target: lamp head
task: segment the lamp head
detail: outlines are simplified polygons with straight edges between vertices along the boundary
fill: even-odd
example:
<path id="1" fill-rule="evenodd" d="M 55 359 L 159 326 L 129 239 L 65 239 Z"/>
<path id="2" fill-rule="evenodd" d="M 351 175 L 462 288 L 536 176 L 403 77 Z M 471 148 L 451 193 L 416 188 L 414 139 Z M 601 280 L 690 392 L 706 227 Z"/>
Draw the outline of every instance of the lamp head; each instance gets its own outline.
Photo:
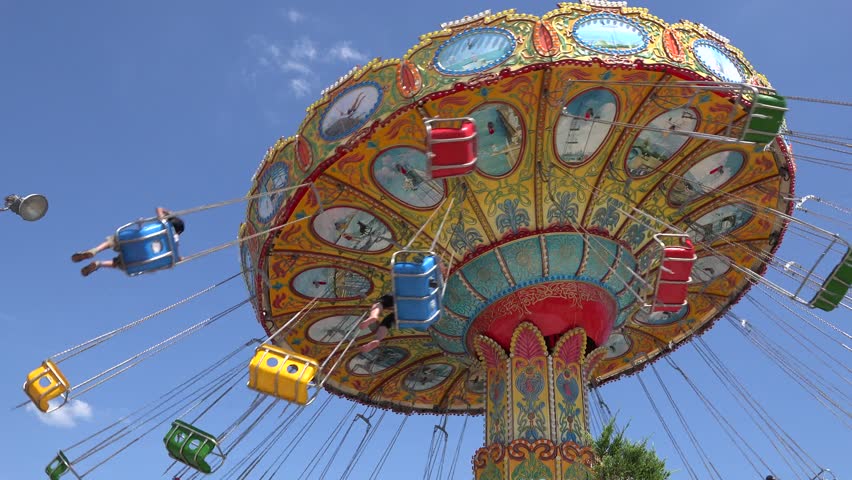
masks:
<path id="1" fill-rule="evenodd" d="M 27 221 L 36 221 L 42 218 L 46 213 L 48 209 L 48 202 L 46 196 L 39 194 L 32 194 L 24 197 L 16 195 L 10 195 L 6 197 L 6 209 L 10 210 L 22 218 Z"/>

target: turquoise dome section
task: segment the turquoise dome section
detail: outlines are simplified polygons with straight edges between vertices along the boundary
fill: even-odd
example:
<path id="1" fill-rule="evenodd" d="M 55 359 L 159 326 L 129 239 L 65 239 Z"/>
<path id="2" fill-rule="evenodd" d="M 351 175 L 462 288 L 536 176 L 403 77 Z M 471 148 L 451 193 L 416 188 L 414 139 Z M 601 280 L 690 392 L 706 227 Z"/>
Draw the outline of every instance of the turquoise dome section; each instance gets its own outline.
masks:
<path id="1" fill-rule="evenodd" d="M 585 242 L 581 233 L 571 231 L 535 234 L 507 242 L 485 252 L 479 252 L 475 258 L 457 268 L 449 277 L 444 299 L 444 313 L 429 331 L 435 343 L 447 354 L 456 355 L 468 354 L 465 335 L 476 316 L 491 304 L 512 293 L 530 285 L 555 280 L 574 280 L 598 284 L 616 296 L 618 308 L 617 325 L 623 324 L 637 300 L 625 283 L 638 292 L 638 286 L 631 271 L 636 269 L 637 261 L 625 246 L 605 237 L 591 235 Z"/>

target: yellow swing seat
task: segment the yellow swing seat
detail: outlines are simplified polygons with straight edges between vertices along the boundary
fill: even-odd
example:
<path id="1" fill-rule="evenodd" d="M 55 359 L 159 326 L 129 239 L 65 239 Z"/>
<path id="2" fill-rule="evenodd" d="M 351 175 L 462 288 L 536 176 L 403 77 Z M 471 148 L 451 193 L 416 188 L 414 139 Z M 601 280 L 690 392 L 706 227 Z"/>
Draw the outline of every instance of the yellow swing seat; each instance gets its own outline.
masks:
<path id="1" fill-rule="evenodd" d="M 40 411 L 45 412 L 49 411 L 49 402 L 58 397 L 67 394 L 70 384 L 54 362 L 48 359 L 43 362 L 41 366 L 31 371 L 27 376 L 27 380 L 23 386 L 23 390 Z"/>
<path id="2" fill-rule="evenodd" d="M 320 368 L 318 363 L 313 359 L 272 345 L 265 344 L 258 347 L 249 365 L 249 387 L 260 392 L 303 405 L 308 404 L 313 399 L 308 392 L 308 388 L 316 376 Z"/>

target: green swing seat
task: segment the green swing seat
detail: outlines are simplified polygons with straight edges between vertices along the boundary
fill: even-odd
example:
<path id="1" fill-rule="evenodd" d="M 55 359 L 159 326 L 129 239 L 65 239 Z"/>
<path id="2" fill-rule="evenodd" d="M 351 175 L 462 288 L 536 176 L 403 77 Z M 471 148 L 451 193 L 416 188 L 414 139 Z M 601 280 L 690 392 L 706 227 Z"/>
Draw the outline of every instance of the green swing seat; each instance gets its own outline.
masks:
<path id="1" fill-rule="evenodd" d="M 742 138 L 745 141 L 763 145 L 770 143 L 779 135 L 787 108 L 785 98 L 774 93 L 770 94 L 755 93 L 753 101 L 751 115 Z"/>
<path id="2" fill-rule="evenodd" d="M 206 474 L 212 473 L 224 462 L 224 455 L 218 449 L 218 442 L 214 436 L 180 420 L 172 422 L 171 428 L 163 440 L 170 456 L 174 459 Z M 211 455 L 220 459 L 217 465 L 211 465 L 206 458 Z"/>
<path id="3" fill-rule="evenodd" d="M 57 480 L 70 470 L 71 470 L 71 463 L 63 452 L 60 450 L 55 458 L 46 466 L 45 471 L 48 476 L 51 480 Z"/>
<path id="4" fill-rule="evenodd" d="M 852 248 L 847 248 L 846 253 L 841 261 L 827 278 L 819 292 L 814 297 L 809 304 L 813 308 L 818 308 L 825 311 L 831 311 L 838 306 L 847 294 L 852 283 Z"/>

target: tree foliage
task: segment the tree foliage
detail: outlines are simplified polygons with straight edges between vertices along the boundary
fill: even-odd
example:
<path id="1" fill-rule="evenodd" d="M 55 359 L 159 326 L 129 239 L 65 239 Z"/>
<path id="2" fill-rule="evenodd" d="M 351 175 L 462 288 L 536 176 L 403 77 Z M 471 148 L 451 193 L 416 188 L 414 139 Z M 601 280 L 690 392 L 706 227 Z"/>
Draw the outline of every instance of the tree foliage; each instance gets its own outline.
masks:
<path id="1" fill-rule="evenodd" d="M 599 480 L 667 480 L 672 473 L 665 468 L 665 461 L 659 458 L 654 450 L 647 445 L 647 439 L 637 442 L 632 442 L 625 436 L 626 426 L 623 430 L 616 428 L 614 419 L 611 419 L 598 438 L 592 440 L 591 444 L 595 452 L 598 462 L 594 469 L 594 479 Z"/>

